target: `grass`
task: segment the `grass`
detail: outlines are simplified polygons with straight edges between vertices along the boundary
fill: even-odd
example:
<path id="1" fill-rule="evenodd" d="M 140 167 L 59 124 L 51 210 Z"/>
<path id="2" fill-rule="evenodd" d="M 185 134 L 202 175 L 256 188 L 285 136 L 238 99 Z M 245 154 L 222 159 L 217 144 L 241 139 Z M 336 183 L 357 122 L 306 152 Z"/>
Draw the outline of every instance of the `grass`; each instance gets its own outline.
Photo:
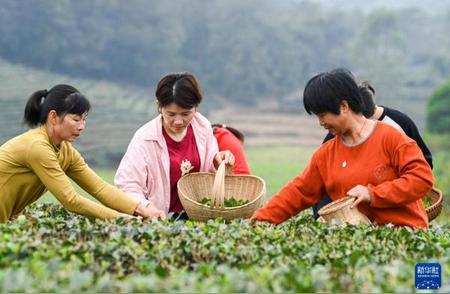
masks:
<path id="1" fill-rule="evenodd" d="M 301 146 L 281 147 L 275 147 L 253 147 L 247 148 L 247 155 L 253 174 L 257 175 L 265 180 L 267 189 L 266 200 L 268 199 L 295 176 L 302 172 L 309 160 L 315 149 L 314 147 Z M 440 188 L 443 192 L 444 196 L 449 194 L 449 180 L 450 176 L 447 167 L 450 163 L 447 151 L 440 150 L 433 152 L 434 160 L 435 186 Z M 114 180 L 115 170 L 111 169 L 95 169 L 98 175 L 113 185 Z M 446 222 L 450 220 L 450 214 L 448 213 L 450 206 L 448 199 L 445 199 L 444 210 L 441 215 L 437 220 L 440 222 Z M 42 203 L 55 203 L 58 201 L 48 192 L 37 202 Z M 92 199 L 94 199 L 88 194 L 74 183 L 75 189 L 83 196 Z"/>
<path id="2" fill-rule="evenodd" d="M 290 180 L 301 172 L 309 161 L 315 149 L 314 147 L 297 146 L 295 147 L 262 147 L 248 148 L 247 153 L 248 158 L 253 174 L 258 175 L 266 181 L 267 189 L 267 198 L 269 198 L 281 188 Z"/>
<path id="3" fill-rule="evenodd" d="M 253 174 L 257 175 L 265 179 L 267 187 L 267 199 L 275 193 L 292 178 L 303 170 L 314 150 L 312 147 L 256 147 L 247 149 L 247 155 Z M 113 184 L 114 180 L 115 170 L 111 169 L 94 169 L 98 175 L 108 182 Z M 54 203 L 58 201 L 48 192 L 43 195 L 39 201 L 41 203 Z M 83 196 L 93 199 L 89 194 L 74 184 L 77 191 Z"/>

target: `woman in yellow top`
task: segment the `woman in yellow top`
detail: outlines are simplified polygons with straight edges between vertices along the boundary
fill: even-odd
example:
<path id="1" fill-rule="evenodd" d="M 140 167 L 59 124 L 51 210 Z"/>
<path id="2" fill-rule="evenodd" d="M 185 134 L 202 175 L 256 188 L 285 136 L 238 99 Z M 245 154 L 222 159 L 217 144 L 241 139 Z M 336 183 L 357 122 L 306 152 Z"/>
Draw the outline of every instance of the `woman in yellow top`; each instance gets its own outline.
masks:
<path id="1" fill-rule="evenodd" d="M 53 194 L 64 207 L 70 211 L 80 214 L 104 219 L 108 219 L 126 215 L 138 215 L 146 217 L 165 218 L 165 213 L 157 209 L 151 204 L 145 205 L 136 200 L 103 180 L 90 169 L 79 153 L 71 144 L 78 138 L 85 127 L 87 114 L 90 108 L 90 103 L 77 89 L 68 85 L 57 85 L 49 91 L 43 90 L 33 93 L 27 102 L 24 113 L 24 123 L 34 128 L 8 141 L 0 147 L 0 223 L 12 219 L 28 205 L 34 202 L 48 190 Z M 103 204 L 92 201 L 78 194 L 70 182 L 69 177 L 84 189 Z"/>

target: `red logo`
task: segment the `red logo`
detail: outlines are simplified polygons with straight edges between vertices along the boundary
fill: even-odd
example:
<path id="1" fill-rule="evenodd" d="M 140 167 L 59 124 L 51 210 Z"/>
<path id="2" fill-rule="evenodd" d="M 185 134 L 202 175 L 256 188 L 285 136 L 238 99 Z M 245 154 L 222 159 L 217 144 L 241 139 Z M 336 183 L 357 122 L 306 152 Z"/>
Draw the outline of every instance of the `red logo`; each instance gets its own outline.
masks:
<path id="1" fill-rule="evenodd" d="M 383 164 L 378 166 L 374 169 L 374 175 L 377 181 L 383 181 L 387 179 L 388 174 L 388 170 L 390 170 L 390 167 L 387 165 Z"/>

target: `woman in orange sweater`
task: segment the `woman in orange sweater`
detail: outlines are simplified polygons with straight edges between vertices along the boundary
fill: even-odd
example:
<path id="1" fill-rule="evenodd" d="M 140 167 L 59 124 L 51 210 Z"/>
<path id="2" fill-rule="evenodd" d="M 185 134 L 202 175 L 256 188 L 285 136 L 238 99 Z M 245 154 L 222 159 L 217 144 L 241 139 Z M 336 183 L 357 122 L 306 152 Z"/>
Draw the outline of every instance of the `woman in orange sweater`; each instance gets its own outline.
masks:
<path id="1" fill-rule="evenodd" d="M 352 207 L 356 207 L 369 218 L 371 222 L 379 225 L 391 223 L 398 226 L 407 226 L 415 228 L 428 228 L 428 221 L 422 199 L 433 186 L 434 181 L 432 172 L 416 142 L 389 125 L 365 118 L 361 113 L 362 102 L 357 85 L 347 69 L 338 69 L 319 74 L 309 80 L 304 90 L 303 101 L 306 112 L 317 115 L 320 125 L 336 137 L 321 145 L 314 153 L 311 160 L 303 172 L 288 183 L 262 208 L 256 211 L 252 218 L 258 221 L 267 221 L 277 224 L 286 220 L 318 202 L 323 195 L 328 194 L 333 201 L 349 195 L 356 198 Z"/>

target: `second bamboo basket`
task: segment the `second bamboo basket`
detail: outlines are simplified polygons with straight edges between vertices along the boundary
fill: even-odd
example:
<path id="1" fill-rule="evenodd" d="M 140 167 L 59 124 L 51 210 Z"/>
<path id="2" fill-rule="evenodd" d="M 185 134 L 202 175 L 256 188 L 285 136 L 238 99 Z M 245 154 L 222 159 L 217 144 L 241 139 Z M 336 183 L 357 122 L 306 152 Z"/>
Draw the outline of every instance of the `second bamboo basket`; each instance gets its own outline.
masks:
<path id="1" fill-rule="evenodd" d="M 351 224 L 356 225 L 363 223 L 370 224 L 370 220 L 356 208 L 350 208 L 356 198 L 347 196 L 332 202 L 321 208 L 318 212 L 320 217 L 322 217 L 324 221 L 329 222 L 334 219 L 342 222 Z"/>

